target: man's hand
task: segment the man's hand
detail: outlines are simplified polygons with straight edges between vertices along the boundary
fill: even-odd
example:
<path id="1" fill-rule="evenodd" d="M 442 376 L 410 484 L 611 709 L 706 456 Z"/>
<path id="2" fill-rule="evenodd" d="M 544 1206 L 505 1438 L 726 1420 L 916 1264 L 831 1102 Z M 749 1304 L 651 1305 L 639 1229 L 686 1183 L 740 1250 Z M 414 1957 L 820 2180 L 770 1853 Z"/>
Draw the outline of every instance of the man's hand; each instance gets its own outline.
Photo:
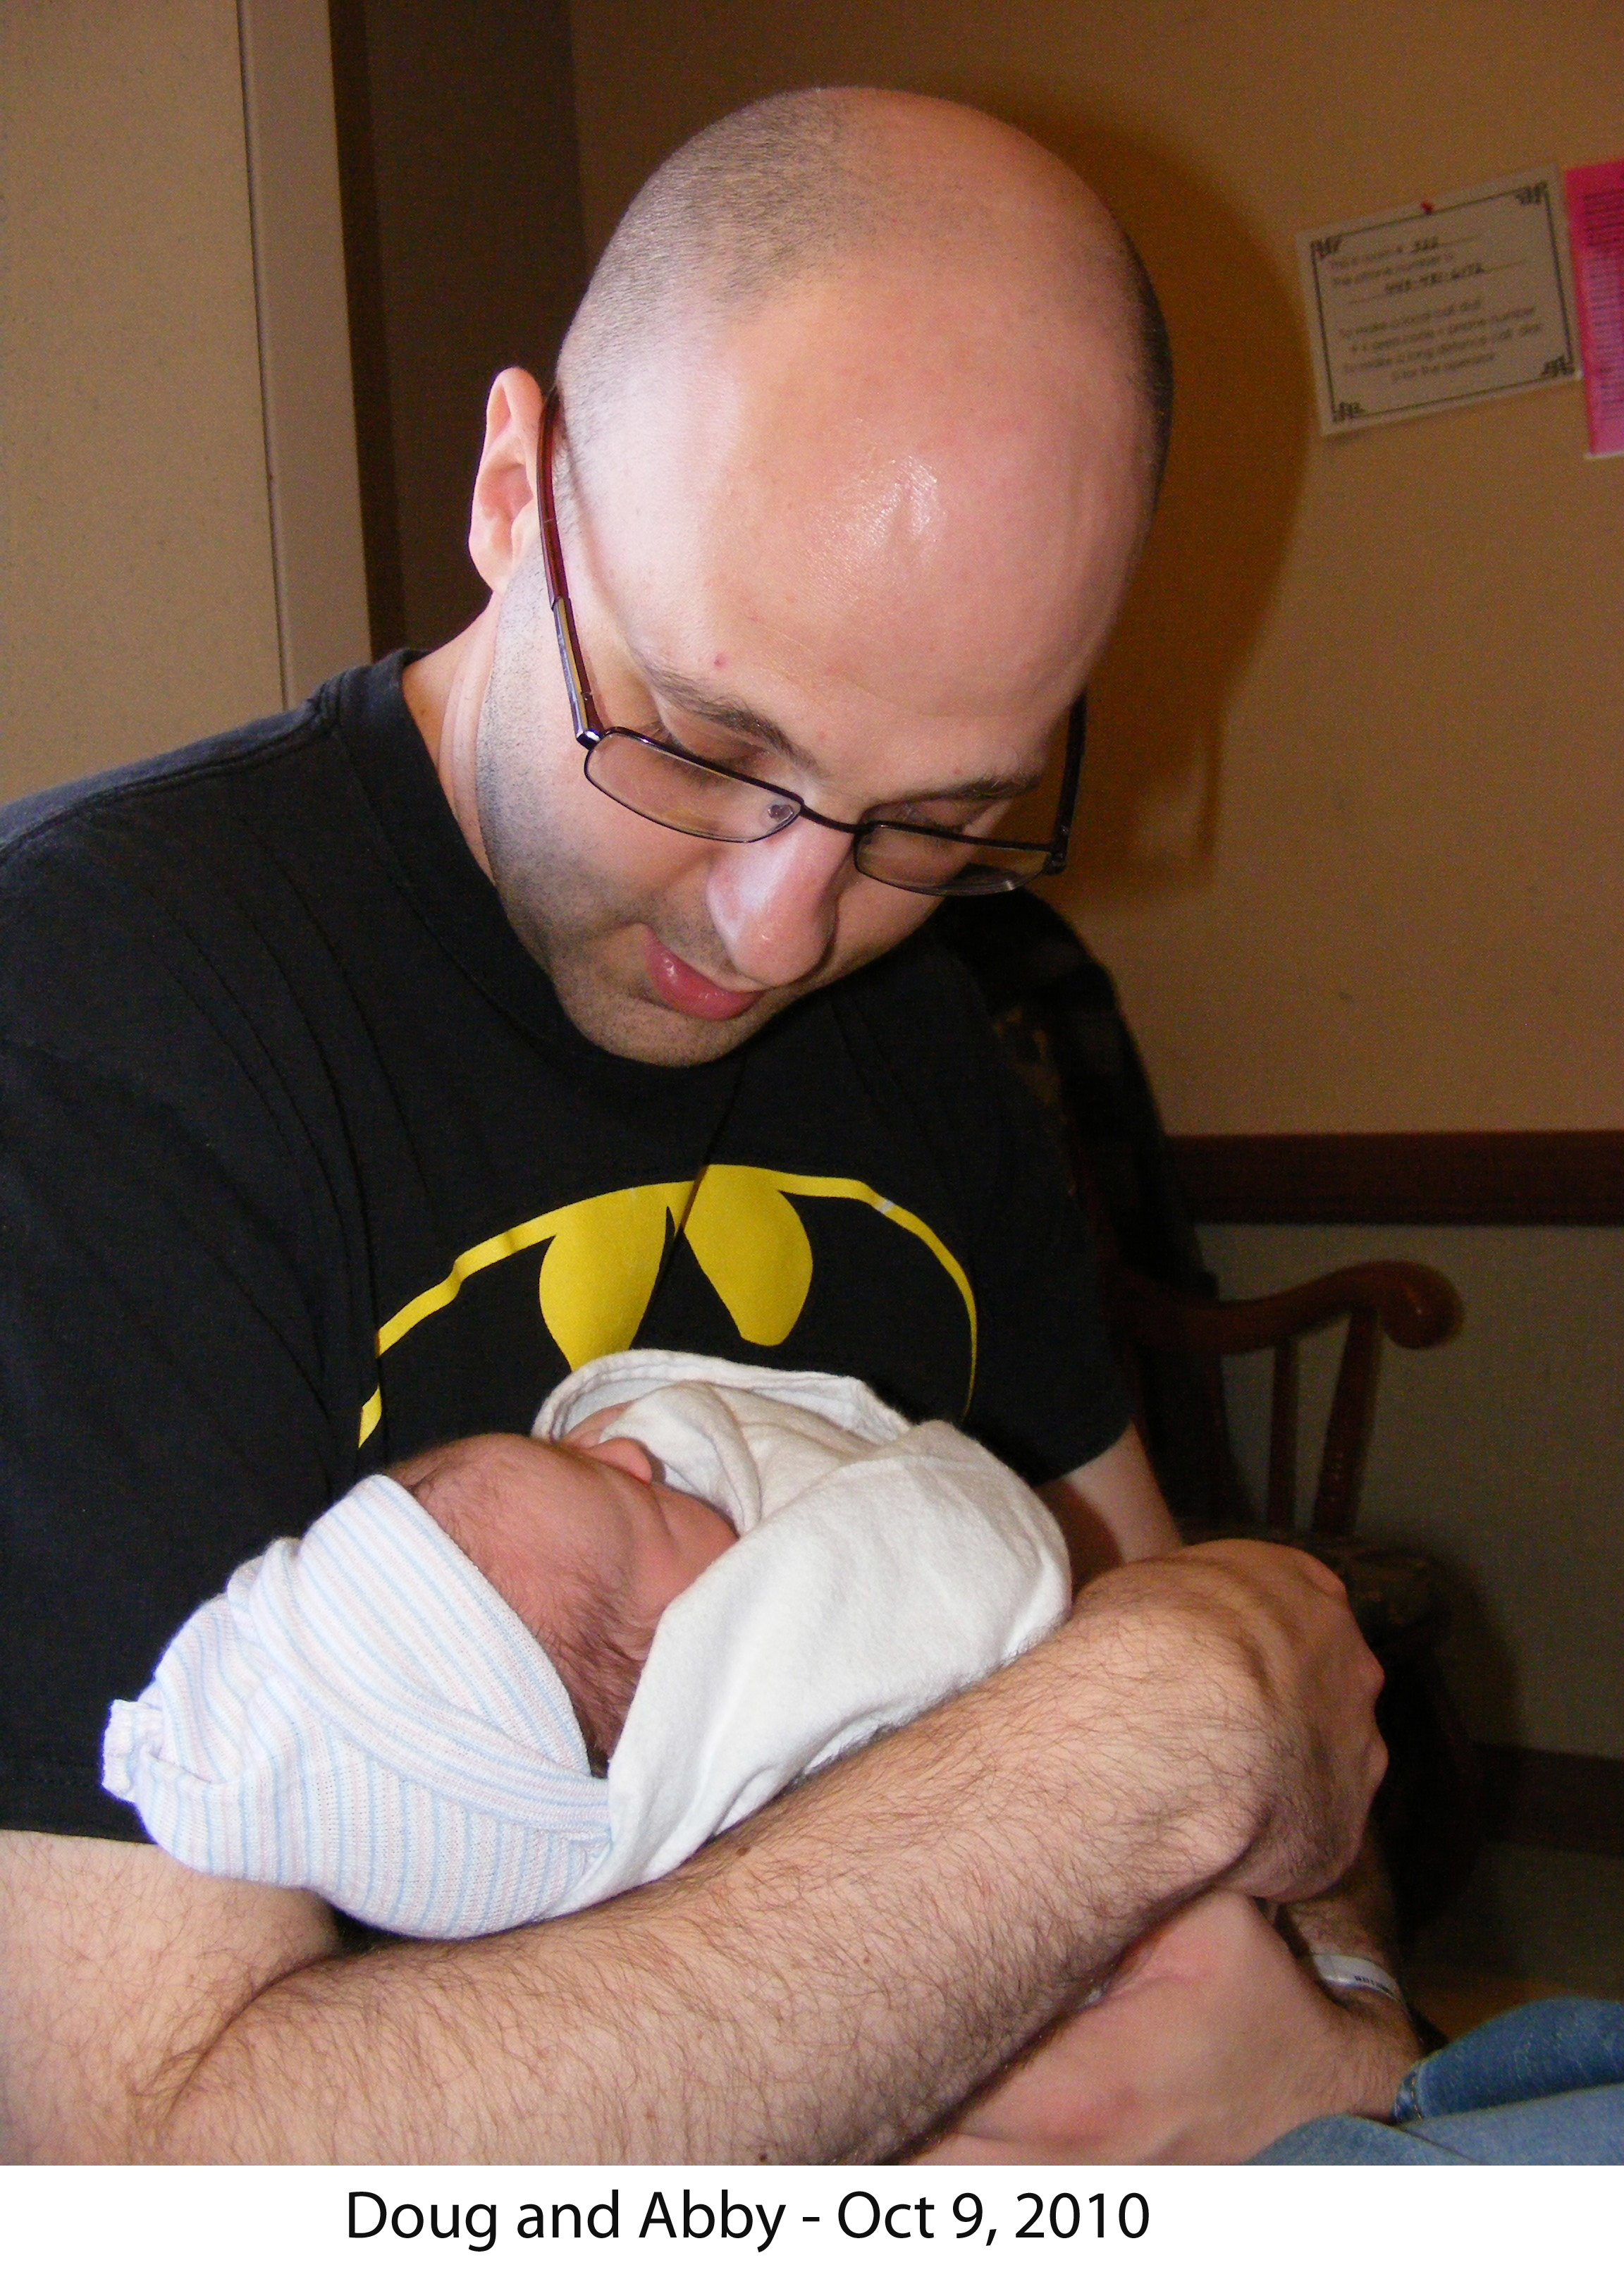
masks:
<path id="1" fill-rule="evenodd" d="M 1107 1612 L 1135 1632 L 1138 1678 L 1185 1708 L 1177 1748 L 1204 1779 L 1191 1787 L 1198 1814 L 1223 1813 L 1228 1833 L 1238 1810 L 1248 1834 L 1216 1883 L 1269 1901 L 1291 1901 L 1323 1894 L 1353 1864 L 1387 1758 L 1373 1717 L 1384 1673 L 1354 1623 L 1342 1584 L 1326 1568 L 1296 1549 L 1239 1540 L 1211 1543 L 1104 1573 L 1079 1594 L 1069 1624 L 1095 1623 Z M 1099 1751 L 1109 1756 L 1116 1744 L 1108 1724 L 1100 1733 Z"/>
<path id="2" fill-rule="evenodd" d="M 1099 2002 L 1070 2017 L 1008 2073 L 920 2162 L 944 2163 L 1226 2163 L 1244 2160 L 1307 2119 L 1345 2111 L 1384 2118 L 1420 2046 L 1403 2008 L 1382 1998 L 1331 1998 L 1247 1898 L 1214 1893 L 1189 1906 L 1131 1951 Z"/>

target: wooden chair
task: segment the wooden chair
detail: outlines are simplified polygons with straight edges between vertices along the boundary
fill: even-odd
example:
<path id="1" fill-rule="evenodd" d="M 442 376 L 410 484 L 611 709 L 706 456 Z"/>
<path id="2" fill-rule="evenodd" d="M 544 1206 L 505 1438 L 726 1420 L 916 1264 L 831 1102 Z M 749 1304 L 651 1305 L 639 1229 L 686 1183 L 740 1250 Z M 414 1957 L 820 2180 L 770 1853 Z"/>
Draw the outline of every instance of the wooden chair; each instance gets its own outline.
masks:
<path id="1" fill-rule="evenodd" d="M 1411 1262 L 1362 1262 L 1263 1298 L 1223 1302 L 1204 1268 L 1147 1083 L 1108 977 L 1058 917 L 1035 897 L 1020 895 L 946 906 L 936 927 L 972 969 L 1003 1040 L 1060 1145 L 1099 1243 L 1103 1294 L 1142 1433 L 1174 1509 L 1190 1537 L 1260 1536 L 1302 1545 L 1342 1577 L 1355 1617 L 1388 1677 L 1378 1712 L 1392 1764 L 1377 1809 L 1402 1927 L 1409 1933 L 1435 1916 L 1463 1886 L 1480 1844 L 1480 1785 L 1473 1750 L 1443 1683 L 1435 1654 L 1449 1626 L 1449 1606 L 1438 1569 L 1425 1555 L 1357 1537 L 1358 1507 L 1375 1418 L 1382 1339 L 1420 1350 L 1448 1339 L 1462 1319 L 1458 1295 L 1440 1272 Z M 1268 1352 L 1274 1357 L 1267 1490 L 1260 1516 L 1235 1462 L 1223 1375 L 1223 1359 Z M 1308 1529 L 1298 1530 L 1300 1343 L 1341 1323 L 1347 1326 Z"/>
<path id="2" fill-rule="evenodd" d="M 1315 1537 L 1340 1542 L 1353 1537 L 1375 1417 L 1382 1335 L 1408 1349 L 1431 1349 L 1458 1329 L 1462 1304 L 1450 1281 L 1433 1269 L 1409 1262 L 1362 1262 L 1262 1298 L 1227 1302 L 1183 1295 L 1136 1271 L 1122 1262 L 1113 1230 L 1096 1194 L 1089 1200 L 1102 1250 L 1108 1308 L 1121 1335 L 1131 1383 L 1140 1385 L 1144 1355 L 1173 1353 L 1194 1359 L 1204 1399 L 1203 1428 L 1213 1498 L 1210 1520 L 1250 1526 L 1255 1519 L 1237 1471 L 1230 1435 L 1222 1359 L 1272 1351 L 1273 1365 L 1269 1467 L 1263 1526 L 1268 1535 L 1289 1538 L 1296 1530 L 1299 1441 L 1299 1354 L 1301 1339 L 1346 1322 L 1347 1330 L 1317 1478 L 1310 1529 Z M 1086 1164 L 1074 1168 L 1081 1187 L 1093 1188 Z"/>
<path id="3" fill-rule="evenodd" d="M 1188 1536 L 1257 1535 L 1303 1546 L 1342 1577 L 1355 1616 L 1387 1676 L 1378 1714 L 1391 1759 L 1377 1811 L 1402 1933 L 1411 1936 L 1444 1909 L 1466 1881 L 1481 1844 L 1481 1779 L 1476 1755 L 1444 1682 L 1436 1653 L 1449 1628 L 1449 1601 L 1435 1565 L 1422 1553 L 1357 1537 L 1358 1504 L 1374 1421 L 1382 1336 L 1416 1350 L 1446 1340 L 1460 1323 L 1460 1301 L 1449 1281 L 1433 1270 L 1409 1262 L 1362 1262 L 1263 1298 L 1225 1302 L 1175 1294 L 1117 1261 L 1105 1268 L 1105 1295 L 1144 1430 L 1156 1448 L 1142 1395 L 1150 1357 L 1192 1365 L 1212 1501 L 1184 1521 Z M 1229 1434 L 1222 1360 L 1269 1350 L 1274 1357 L 1266 1505 L 1260 1522 L 1239 1477 Z M 1347 1327 L 1308 1530 L 1297 1529 L 1299 1348 L 1302 1339 L 1341 1323 Z"/>

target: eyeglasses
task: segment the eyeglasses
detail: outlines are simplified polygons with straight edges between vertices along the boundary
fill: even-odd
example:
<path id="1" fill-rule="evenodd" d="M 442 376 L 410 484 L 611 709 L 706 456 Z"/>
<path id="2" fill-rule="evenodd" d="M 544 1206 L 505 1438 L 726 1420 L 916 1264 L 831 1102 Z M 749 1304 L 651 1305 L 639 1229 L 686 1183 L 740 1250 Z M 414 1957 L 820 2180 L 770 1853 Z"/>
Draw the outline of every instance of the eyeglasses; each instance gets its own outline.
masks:
<path id="1" fill-rule="evenodd" d="M 601 721 L 574 629 L 558 527 L 551 473 L 560 410 L 556 388 L 546 400 L 539 469 L 540 522 L 548 591 L 576 740 L 584 750 L 583 774 L 596 788 L 643 818 L 698 839 L 744 845 L 771 838 L 801 819 L 851 837 L 855 869 L 878 883 L 932 897 L 994 894 L 1065 868 L 1079 790 L 1085 740 L 1086 692 L 1070 710 L 1057 825 L 1049 843 L 1001 841 L 933 826 L 878 819 L 849 823 L 820 815 L 791 790 L 696 757 L 674 744 Z"/>

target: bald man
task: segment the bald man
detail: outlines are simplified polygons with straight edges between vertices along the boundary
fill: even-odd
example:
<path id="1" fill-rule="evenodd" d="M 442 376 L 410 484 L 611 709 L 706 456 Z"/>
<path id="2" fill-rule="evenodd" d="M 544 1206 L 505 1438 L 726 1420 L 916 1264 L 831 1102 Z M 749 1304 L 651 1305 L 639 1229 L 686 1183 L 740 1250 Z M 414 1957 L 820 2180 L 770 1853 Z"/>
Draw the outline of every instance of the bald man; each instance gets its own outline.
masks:
<path id="1" fill-rule="evenodd" d="M 1137 262 L 1106 214 L 1052 157 L 981 115 L 923 99 L 847 92 L 783 98 L 722 122 L 668 162 L 628 213 L 569 333 L 552 403 L 519 372 L 492 388 L 470 541 L 490 603 L 445 650 L 345 676 L 293 716 L 13 810 L 0 843 L 0 1025 L 7 1091 L 0 1419 L 7 1576 L 3 2132 L 15 2156 L 821 2160 L 921 2144 L 1152 1929 L 1164 1998 L 1154 2096 L 1081 2015 L 964 2120 L 971 2139 L 1058 2154 L 1239 2155 L 1322 2110 L 1385 2108 L 1414 2047 L 1401 2009 L 1333 2005 L 1245 1897 L 1312 1897 L 1347 1870 L 1382 1759 L 1370 1714 L 1378 1678 L 1326 1573 L 1262 1548 L 1180 1552 L 1108 1359 L 1081 1226 L 963 979 L 917 931 L 940 896 L 1005 887 L 1061 861 L 1069 817 L 1039 844 L 1001 835 L 1103 646 L 1144 536 L 1166 435 L 1165 343 Z M 430 1508 L 522 1463 L 529 1420 L 567 1368 L 634 1341 L 859 1373 L 912 1415 L 958 1418 L 1046 1488 L 1087 1584 L 1062 1635 L 984 1686 L 803 1788 L 655 1888 L 574 1920 L 465 1945 L 355 1947 L 316 1898 L 193 1875 L 152 1850 L 97 1781 L 107 1703 L 138 1693 L 168 1637 L 248 1553 L 311 1521 L 363 1474 L 434 1450 Z M 1343 1951 L 1373 1946 L 1337 1899 L 1316 1907 Z"/>

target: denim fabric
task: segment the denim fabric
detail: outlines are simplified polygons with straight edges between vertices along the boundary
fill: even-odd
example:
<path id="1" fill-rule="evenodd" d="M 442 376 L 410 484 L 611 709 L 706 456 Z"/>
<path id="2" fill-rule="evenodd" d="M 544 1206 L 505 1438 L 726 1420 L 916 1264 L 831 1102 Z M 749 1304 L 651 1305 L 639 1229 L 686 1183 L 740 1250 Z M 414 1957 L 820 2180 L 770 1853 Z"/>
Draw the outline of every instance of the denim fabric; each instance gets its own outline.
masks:
<path id="1" fill-rule="evenodd" d="M 1556 1998 L 1532 2003 L 1484 2024 L 1420 2062 L 1402 2082 L 1393 2114 L 1395 2124 L 1541 2100 L 1588 2089 L 1624 2085 L 1624 2005 L 1580 1998 Z"/>
<path id="2" fill-rule="evenodd" d="M 1581 1998 L 1539 2001 L 1484 2025 L 1416 2066 L 1401 2086 L 1390 2124 L 1355 2117 L 1326 2117 L 1294 2129 L 1251 2162 L 1262 2164 L 1624 2163 L 1624 2006 Z"/>
<path id="3" fill-rule="evenodd" d="M 1356 2116 L 1331 2116 L 1299 2126 L 1247 2162 L 1253 2165 L 1388 2165 L 1412 2166 L 1468 2163 L 1468 2158 L 1439 2148 L 1391 2125 Z"/>

